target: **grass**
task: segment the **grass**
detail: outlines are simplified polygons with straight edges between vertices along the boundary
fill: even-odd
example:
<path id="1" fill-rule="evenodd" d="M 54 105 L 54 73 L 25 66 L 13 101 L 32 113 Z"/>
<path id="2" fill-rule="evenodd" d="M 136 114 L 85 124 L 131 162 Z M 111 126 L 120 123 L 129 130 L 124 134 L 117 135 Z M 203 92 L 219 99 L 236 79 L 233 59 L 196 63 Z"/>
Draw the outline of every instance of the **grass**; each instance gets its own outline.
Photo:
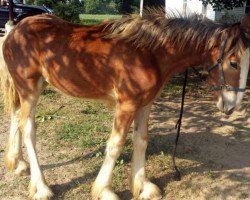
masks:
<path id="1" fill-rule="evenodd" d="M 79 114 L 80 118 L 76 116 L 70 116 L 71 120 L 64 122 L 56 129 L 57 135 L 57 139 L 66 141 L 78 147 L 83 149 L 97 147 L 95 148 L 100 148 L 105 146 L 106 141 L 111 131 L 112 123 L 112 111 L 111 114 L 107 107 L 105 107 L 102 103 L 86 101 L 81 101 L 81 107 L 79 110 Z"/>
<path id="2" fill-rule="evenodd" d="M 45 90 L 44 91 L 42 94 L 44 96 L 51 98 L 56 98 L 61 96 L 61 94 L 50 88 Z"/>
<path id="3" fill-rule="evenodd" d="M 97 24 L 103 21 L 115 19 L 120 18 L 123 16 L 121 15 L 101 15 L 85 14 L 80 14 L 79 17 L 82 24 L 87 25 L 92 25 Z"/>
<path id="4" fill-rule="evenodd" d="M 187 80 L 186 93 L 192 96 L 202 96 L 208 93 L 209 91 L 210 90 L 206 87 L 204 87 L 205 85 L 206 84 L 202 83 L 201 77 L 198 77 L 198 75 L 192 72 L 194 71 L 190 70 L 189 71 L 188 78 Z M 184 80 L 184 73 L 180 73 L 171 78 L 169 81 L 161 94 L 162 97 L 170 96 L 175 97 L 180 97 L 182 93 L 183 84 Z"/>

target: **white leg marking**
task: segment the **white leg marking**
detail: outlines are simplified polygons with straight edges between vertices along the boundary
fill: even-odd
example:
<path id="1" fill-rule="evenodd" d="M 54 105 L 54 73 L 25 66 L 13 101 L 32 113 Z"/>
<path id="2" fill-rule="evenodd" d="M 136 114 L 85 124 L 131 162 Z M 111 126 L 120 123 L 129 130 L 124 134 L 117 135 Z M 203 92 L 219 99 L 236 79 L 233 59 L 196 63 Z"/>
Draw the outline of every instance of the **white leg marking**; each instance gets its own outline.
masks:
<path id="1" fill-rule="evenodd" d="M 115 136 L 110 138 L 107 144 L 105 158 L 103 164 L 95 181 L 92 191 L 92 195 L 94 199 L 98 199 L 99 198 L 102 200 L 117 200 L 119 199 L 117 195 L 112 192 L 111 187 L 112 174 L 115 163 L 120 154 L 122 150 L 122 146 L 120 145 L 121 139 L 121 138 L 117 133 Z"/>
<path id="2" fill-rule="evenodd" d="M 35 121 L 34 119 L 35 111 L 33 108 L 30 115 L 26 121 L 24 129 L 24 141 L 26 146 L 29 159 L 30 163 L 31 177 L 30 190 L 30 194 L 33 198 L 34 199 L 48 199 L 52 197 L 53 195 L 51 191 L 47 185 L 46 184 L 42 173 L 39 165 L 35 149 L 36 138 L 35 137 Z"/>
<path id="3" fill-rule="evenodd" d="M 29 165 L 25 160 L 21 159 L 20 161 L 19 159 L 18 165 L 14 173 L 19 176 L 21 176 L 28 175 L 29 173 Z"/>
<path id="4" fill-rule="evenodd" d="M 6 167 L 10 170 L 15 170 L 15 174 L 20 175 L 27 175 L 29 172 L 29 167 L 28 163 L 23 160 L 21 146 L 22 142 L 21 135 L 19 128 L 19 110 L 15 111 L 11 114 L 11 119 L 10 132 L 9 139 L 6 151 L 5 160 Z"/>
<path id="5" fill-rule="evenodd" d="M 132 166 L 131 183 L 131 187 L 134 197 L 137 198 L 145 200 L 152 200 L 161 199 L 161 193 L 158 187 L 152 183 L 151 183 L 146 179 L 145 166 L 145 154 L 147 146 L 148 128 L 148 124 L 149 116 L 151 105 L 141 109 L 136 116 L 134 124 L 133 145 L 134 149 L 133 153 Z"/>
<path id="6" fill-rule="evenodd" d="M 19 123 L 18 112 L 13 112 L 11 115 L 11 119 L 10 132 L 8 144 L 5 161 L 6 161 L 7 168 L 11 169 L 9 170 L 14 170 L 17 166 L 18 161 L 20 157 L 21 151 L 21 135 L 19 131 Z"/>
<path id="7" fill-rule="evenodd" d="M 117 106 L 113 127 L 111 135 L 109 140 L 107 144 L 106 153 L 105 157 L 104 162 L 96 179 L 92 188 L 92 199 L 97 200 L 97 199 L 102 200 L 107 200 L 109 199 L 116 200 L 120 199 L 118 197 L 111 189 L 112 172 L 114 168 L 115 163 L 121 152 L 123 148 L 129 128 L 134 118 L 135 110 L 134 106 L 132 106 L 126 102 Z"/>
<path id="8" fill-rule="evenodd" d="M 245 52 L 242 55 L 240 63 L 241 70 L 240 77 L 239 87 L 241 88 L 245 88 L 246 87 L 247 79 L 249 68 L 249 63 L 250 55 L 249 48 L 247 48 Z M 237 96 L 236 106 L 239 106 L 243 98 L 243 96 L 244 92 L 239 92 L 238 91 Z"/>

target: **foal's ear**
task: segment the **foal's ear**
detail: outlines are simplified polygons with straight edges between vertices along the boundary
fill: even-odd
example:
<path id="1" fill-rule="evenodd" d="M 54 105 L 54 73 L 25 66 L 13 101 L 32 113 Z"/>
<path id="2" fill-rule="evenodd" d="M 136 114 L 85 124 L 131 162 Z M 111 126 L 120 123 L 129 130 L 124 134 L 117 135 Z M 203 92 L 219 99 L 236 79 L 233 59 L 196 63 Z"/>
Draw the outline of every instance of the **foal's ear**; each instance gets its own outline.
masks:
<path id="1" fill-rule="evenodd" d="M 241 21 L 241 25 L 240 25 L 245 35 L 249 40 L 250 38 L 250 14 L 246 14 L 246 16 L 245 14 Z"/>

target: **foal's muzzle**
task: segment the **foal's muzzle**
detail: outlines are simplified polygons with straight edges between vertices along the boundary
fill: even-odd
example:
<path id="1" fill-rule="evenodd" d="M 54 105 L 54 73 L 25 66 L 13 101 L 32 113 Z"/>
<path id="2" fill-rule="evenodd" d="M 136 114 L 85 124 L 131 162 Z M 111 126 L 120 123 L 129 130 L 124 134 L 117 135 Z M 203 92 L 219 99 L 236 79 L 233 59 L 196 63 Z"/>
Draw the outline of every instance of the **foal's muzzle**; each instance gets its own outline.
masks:
<path id="1" fill-rule="evenodd" d="M 226 115 L 230 115 L 234 112 L 235 108 L 236 107 L 230 108 L 229 109 L 225 107 L 224 108 L 223 114 L 224 112 Z"/>

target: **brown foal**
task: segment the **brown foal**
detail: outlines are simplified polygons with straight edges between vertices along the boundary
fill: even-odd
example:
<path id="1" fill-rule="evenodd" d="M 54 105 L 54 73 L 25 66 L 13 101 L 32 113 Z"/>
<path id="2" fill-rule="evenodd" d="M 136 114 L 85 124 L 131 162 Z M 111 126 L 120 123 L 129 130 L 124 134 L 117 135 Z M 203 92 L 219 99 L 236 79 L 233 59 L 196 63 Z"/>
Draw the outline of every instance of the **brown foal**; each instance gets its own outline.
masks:
<path id="1" fill-rule="evenodd" d="M 104 100 L 114 103 L 116 109 L 111 136 L 107 143 L 106 152 L 103 164 L 93 186 L 92 193 L 93 199 L 110 200 L 118 200 L 118 196 L 113 192 L 111 187 L 112 171 L 125 143 L 129 127 L 134 122 L 132 171 L 130 184 L 132 192 L 135 198 L 146 200 L 161 199 L 160 189 L 146 178 L 145 165 L 145 153 L 148 141 L 148 123 L 151 105 L 171 75 L 193 66 L 209 66 L 218 62 L 218 67 L 214 67 L 210 72 L 211 83 L 215 86 L 221 85 L 215 94 L 218 98 L 217 106 L 222 112 L 229 113 L 240 104 L 246 83 L 249 61 L 248 36 L 250 26 L 249 21 L 249 16 L 245 16 L 241 23 L 231 25 L 219 24 L 210 21 L 202 20 L 194 16 L 186 17 L 166 16 L 162 10 L 149 10 L 142 16 L 130 15 L 115 21 L 95 26 L 82 26 L 69 23 L 54 16 L 45 15 L 30 17 L 23 20 L 6 36 L 2 40 L 2 55 L 7 65 L 2 65 L 0 73 L 5 104 L 5 108 L 11 113 L 11 123 L 9 140 L 5 155 L 5 166 L 19 175 L 26 174 L 29 167 L 31 173 L 30 196 L 35 199 L 49 199 L 52 195 L 40 168 L 35 147 L 36 142 L 35 109 L 39 97 L 48 83 L 64 93 L 75 97 Z M 21 150 L 22 138 L 27 149 L 29 164 L 23 158 Z M 222 87 L 221 73 L 223 73 L 225 82 Z M 225 85 L 233 89 L 224 88 Z"/>

